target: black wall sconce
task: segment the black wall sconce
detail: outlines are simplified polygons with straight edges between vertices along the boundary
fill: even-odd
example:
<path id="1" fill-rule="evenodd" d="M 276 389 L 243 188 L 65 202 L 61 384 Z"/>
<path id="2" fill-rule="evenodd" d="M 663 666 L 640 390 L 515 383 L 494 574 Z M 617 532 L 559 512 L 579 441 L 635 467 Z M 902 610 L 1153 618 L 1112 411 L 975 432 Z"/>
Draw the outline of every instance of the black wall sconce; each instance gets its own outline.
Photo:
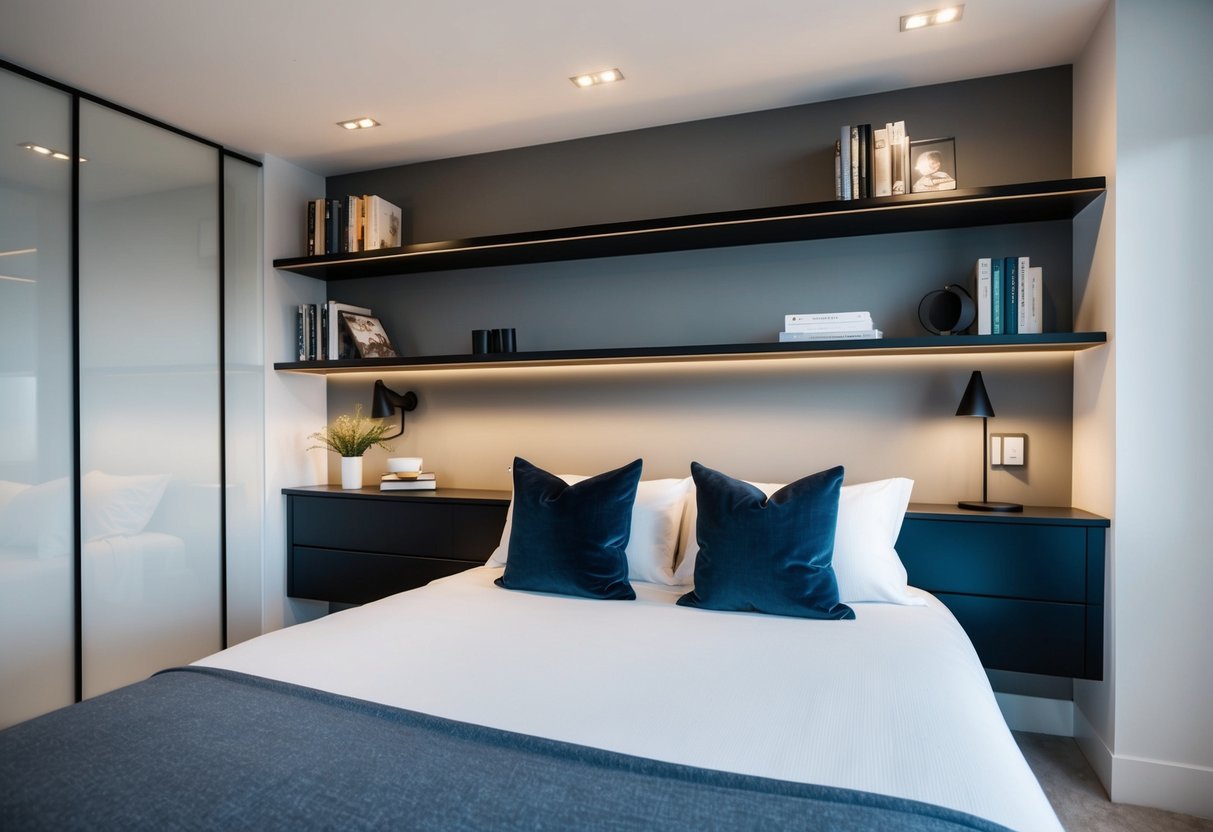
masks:
<path id="1" fill-rule="evenodd" d="M 401 410 L 401 426 L 398 432 L 382 437 L 386 439 L 394 438 L 403 435 L 405 427 L 405 412 L 414 411 L 419 401 L 417 395 L 411 391 L 401 394 L 387 388 L 382 380 L 376 380 L 374 387 L 371 414 L 372 418 L 389 418 L 397 408 Z"/>

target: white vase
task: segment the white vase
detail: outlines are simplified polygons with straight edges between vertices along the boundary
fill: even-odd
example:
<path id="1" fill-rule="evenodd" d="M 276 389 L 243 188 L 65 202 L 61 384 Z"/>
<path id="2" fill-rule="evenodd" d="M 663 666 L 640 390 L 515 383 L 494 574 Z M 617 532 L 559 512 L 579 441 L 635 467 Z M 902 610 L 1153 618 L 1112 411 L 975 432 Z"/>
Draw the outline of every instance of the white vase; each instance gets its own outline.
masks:
<path id="1" fill-rule="evenodd" d="M 363 480 L 363 457 L 342 457 L 341 462 L 341 485 L 343 489 L 361 489 Z"/>

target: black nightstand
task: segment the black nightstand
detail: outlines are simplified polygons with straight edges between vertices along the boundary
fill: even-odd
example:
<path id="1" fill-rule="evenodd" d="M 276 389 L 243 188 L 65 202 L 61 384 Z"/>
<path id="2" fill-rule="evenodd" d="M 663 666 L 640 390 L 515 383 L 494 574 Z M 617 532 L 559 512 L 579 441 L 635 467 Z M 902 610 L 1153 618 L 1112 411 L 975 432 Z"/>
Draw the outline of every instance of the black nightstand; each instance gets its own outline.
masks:
<path id="1" fill-rule="evenodd" d="M 929 591 L 949 607 L 971 639 L 985 668 L 1088 679 L 1103 678 L 1103 606 L 1107 519 L 1074 508 L 1026 507 L 1022 515 L 983 515 L 949 505 L 911 504 L 896 547 L 908 571 L 910 584 Z"/>
<path id="2" fill-rule="evenodd" d="M 334 485 L 283 489 L 287 498 L 288 596 L 348 604 L 367 603 L 485 563 L 500 540 L 510 499 L 510 492 L 460 489 L 408 492 L 382 492 L 376 489 L 344 490 Z"/>

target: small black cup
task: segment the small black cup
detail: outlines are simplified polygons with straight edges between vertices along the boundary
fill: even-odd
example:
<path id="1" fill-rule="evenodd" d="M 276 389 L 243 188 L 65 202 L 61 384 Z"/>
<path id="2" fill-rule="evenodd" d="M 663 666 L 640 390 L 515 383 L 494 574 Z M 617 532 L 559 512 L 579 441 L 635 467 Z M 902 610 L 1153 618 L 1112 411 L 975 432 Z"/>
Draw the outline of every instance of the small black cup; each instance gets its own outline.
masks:
<path id="1" fill-rule="evenodd" d="M 501 342 L 501 329 L 494 329 L 489 332 L 489 352 L 494 353 L 499 353 L 502 351 Z"/>
<path id="2" fill-rule="evenodd" d="M 500 352 L 507 353 L 513 353 L 517 351 L 516 338 L 516 330 L 513 328 L 504 328 L 499 330 L 500 336 Z"/>
<path id="3" fill-rule="evenodd" d="M 486 329 L 476 329 L 472 331 L 472 354 L 487 354 L 490 350 L 490 331 Z"/>

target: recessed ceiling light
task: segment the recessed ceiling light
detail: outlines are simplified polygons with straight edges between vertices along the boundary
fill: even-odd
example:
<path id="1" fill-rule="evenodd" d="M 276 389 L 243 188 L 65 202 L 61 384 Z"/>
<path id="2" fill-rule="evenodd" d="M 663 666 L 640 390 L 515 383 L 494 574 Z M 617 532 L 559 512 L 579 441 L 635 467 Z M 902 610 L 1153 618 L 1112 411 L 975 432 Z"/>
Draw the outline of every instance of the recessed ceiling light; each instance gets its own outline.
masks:
<path id="1" fill-rule="evenodd" d="M 587 73 L 570 77 L 570 81 L 576 86 L 582 88 L 624 80 L 624 76 L 618 68 L 613 68 L 591 73 Z"/>
<path id="2" fill-rule="evenodd" d="M 380 123 L 369 117 L 361 117 L 359 118 L 337 122 L 338 126 L 348 130 L 366 129 L 381 126 Z"/>
<path id="3" fill-rule="evenodd" d="M 901 16 L 900 21 L 900 28 L 903 32 L 926 27 L 959 21 L 963 15 L 964 3 L 935 10 L 919 12 Z"/>
<path id="4" fill-rule="evenodd" d="M 44 156 L 48 156 L 57 159 L 70 161 L 71 157 L 67 153 L 34 143 L 24 142 L 26 143 L 19 143 L 20 147 L 30 150 Z M 84 163 L 88 160 L 84 157 L 80 157 L 79 161 Z"/>

